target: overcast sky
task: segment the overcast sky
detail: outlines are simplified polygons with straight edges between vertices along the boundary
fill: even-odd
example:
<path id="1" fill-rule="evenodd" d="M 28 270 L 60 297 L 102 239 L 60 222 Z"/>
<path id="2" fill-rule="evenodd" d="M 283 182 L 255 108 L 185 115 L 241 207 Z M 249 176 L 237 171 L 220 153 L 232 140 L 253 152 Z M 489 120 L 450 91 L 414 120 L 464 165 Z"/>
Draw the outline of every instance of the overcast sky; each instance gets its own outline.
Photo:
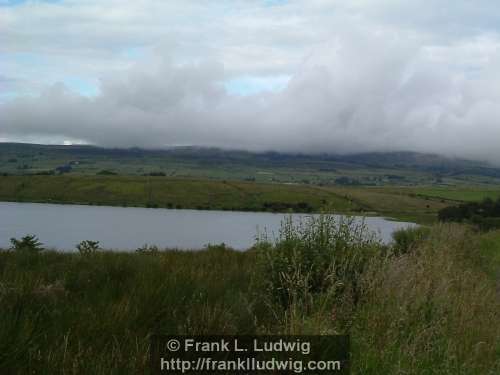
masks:
<path id="1" fill-rule="evenodd" d="M 348 152 L 405 150 L 442 153 L 447 155 L 488 160 L 500 164 L 500 5 L 494 0 L 253 0 L 62 0 L 40 1 L 0 0 L 0 141 L 23 141 L 45 143 L 78 142 L 117 147 L 158 147 L 176 145 L 196 145 L 258 150 L 343 153 Z"/>

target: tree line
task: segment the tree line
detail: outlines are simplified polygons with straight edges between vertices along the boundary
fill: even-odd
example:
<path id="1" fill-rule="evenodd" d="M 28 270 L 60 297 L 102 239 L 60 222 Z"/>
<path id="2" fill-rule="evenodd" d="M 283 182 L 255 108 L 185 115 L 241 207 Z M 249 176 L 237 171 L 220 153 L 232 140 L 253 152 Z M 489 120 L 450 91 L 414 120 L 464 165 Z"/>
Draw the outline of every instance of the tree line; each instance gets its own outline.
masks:
<path id="1" fill-rule="evenodd" d="M 494 200 L 490 198 L 487 198 L 480 202 L 476 202 L 464 203 L 457 206 L 453 206 L 447 207 L 439 211 L 438 216 L 439 220 L 445 222 L 459 222 L 470 223 L 479 226 L 480 229 L 485 230 L 500 228 L 500 198 Z"/>

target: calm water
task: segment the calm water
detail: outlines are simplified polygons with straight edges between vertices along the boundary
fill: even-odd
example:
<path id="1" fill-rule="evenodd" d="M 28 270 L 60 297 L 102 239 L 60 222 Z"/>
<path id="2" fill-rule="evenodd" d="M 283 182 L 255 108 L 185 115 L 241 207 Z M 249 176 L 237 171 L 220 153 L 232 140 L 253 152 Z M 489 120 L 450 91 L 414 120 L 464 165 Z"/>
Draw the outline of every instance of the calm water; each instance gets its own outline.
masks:
<path id="1" fill-rule="evenodd" d="M 217 211 L 185 210 L 86 206 L 25 203 L 0 203 L 0 248 L 7 248 L 11 237 L 18 238 L 27 234 L 36 234 L 47 248 L 74 251 L 76 244 L 83 240 L 98 240 L 102 248 L 111 249 L 133 250 L 147 243 L 156 245 L 163 248 L 199 249 L 209 243 L 215 244 L 223 242 L 236 249 L 247 249 L 253 244 L 257 233 L 266 231 L 268 235 L 277 234 L 284 214 Z M 365 218 L 367 226 L 378 233 L 384 241 L 389 241 L 394 230 L 412 225 L 408 223 L 394 222 L 378 217 Z M 308 216 L 293 214 L 297 218 Z"/>

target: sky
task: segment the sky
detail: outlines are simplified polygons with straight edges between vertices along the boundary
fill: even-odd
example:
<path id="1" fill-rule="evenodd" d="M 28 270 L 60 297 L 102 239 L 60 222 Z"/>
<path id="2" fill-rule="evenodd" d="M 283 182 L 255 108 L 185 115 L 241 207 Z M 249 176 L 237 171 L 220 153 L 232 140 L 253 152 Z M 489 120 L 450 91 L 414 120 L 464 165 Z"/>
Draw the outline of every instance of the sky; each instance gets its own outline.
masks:
<path id="1" fill-rule="evenodd" d="M 481 0 L 257 0 L 0 0 L 0 141 L 31 142 L 53 144 L 83 143 L 109 147 L 133 147 L 156 148 L 181 145 L 193 145 L 262 151 L 346 153 L 401 150 L 436 153 L 456 157 L 485 160 L 500 165 L 500 7 L 497 1 Z"/>

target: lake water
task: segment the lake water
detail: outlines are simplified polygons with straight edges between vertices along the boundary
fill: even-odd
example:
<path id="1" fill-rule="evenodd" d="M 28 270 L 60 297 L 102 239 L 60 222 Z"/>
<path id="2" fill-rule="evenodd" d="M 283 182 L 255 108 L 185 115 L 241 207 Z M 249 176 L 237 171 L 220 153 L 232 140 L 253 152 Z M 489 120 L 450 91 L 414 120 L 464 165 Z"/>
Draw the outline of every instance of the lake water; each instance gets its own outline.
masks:
<path id="1" fill-rule="evenodd" d="M 200 249 L 209 243 L 216 244 L 223 242 L 233 248 L 242 250 L 247 249 L 254 244 L 257 233 L 262 233 L 265 229 L 269 238 L 278 233 L 281 222 L 286 214 L 247 212 L 130 208 L 95 206 L 24 203 L 0 203 L 0 248 L 10 247 L 9 239 L 13 237 L 19 238 L 27 234 L 36 234 L 45 247 L 62 250 L 75 251 L 75 245 L 83 240 L 93 240 L 100 241 L 100 246 L 107 249 L 134 250 L 146 243 L 156 245 L 162 248 Z M 369 217 L 364 220 L 370 229 L 377 232 L 384 241 L 390 241 L 392 231 L 413 225 L 408 223 L 390 221 L 379 217 Z M 294 218 L 307 217 L 302 214 L 293 214 Z"/>

